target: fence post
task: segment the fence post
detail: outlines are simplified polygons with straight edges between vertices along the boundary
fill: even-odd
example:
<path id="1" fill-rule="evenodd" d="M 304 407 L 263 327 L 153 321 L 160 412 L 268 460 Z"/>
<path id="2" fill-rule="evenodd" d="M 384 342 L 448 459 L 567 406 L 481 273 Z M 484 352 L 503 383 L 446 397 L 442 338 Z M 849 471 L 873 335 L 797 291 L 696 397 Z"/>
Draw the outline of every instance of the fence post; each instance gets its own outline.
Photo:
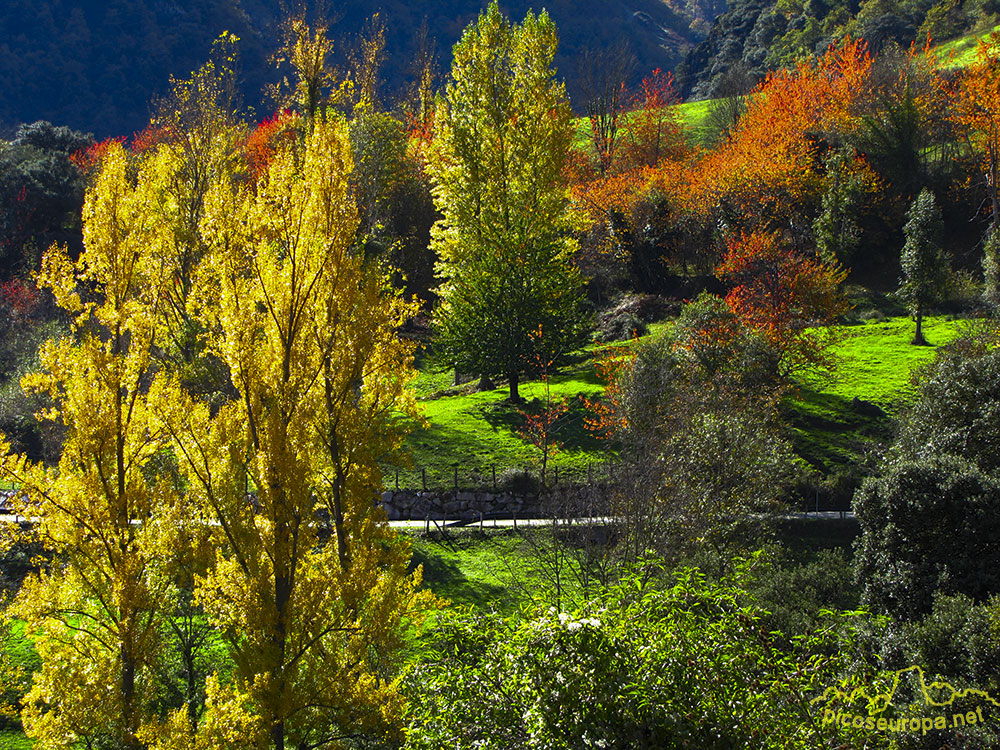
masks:
<path id="1" fill-rule="evenodd" d="M 395 471 L 395 488 L 398 492 L 399 488 L 399 472 L 398 467 Z"/>
<path id="2" fill-rule="evenodd" d="M 422 487 L 425 492 L 427 490 L 426 479 L 426 468 L 422 468 L 421 470 L 422 476 Z"/>

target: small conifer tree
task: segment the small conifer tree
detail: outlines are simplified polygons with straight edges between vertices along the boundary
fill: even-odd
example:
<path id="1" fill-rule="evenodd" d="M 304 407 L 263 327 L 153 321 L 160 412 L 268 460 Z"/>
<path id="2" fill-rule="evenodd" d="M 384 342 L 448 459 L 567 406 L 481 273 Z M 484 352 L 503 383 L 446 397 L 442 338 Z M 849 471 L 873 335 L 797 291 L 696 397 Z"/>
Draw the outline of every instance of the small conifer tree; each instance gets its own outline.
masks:
<path id="1" fill-rule="evenodd" d="M 943 231 L 943 221 L 932 192 L 925 187 L 910 206 L 904 228 L 905 240 L 900 259 L 902 276 L 897 293 L 916 320 L 916 329 L 912 345 L 928 345 L 922 331 L 923 317 L 929 307 L 940 300 L 945 292 L 949 275 L 949 264 L 940 244 Z"/>

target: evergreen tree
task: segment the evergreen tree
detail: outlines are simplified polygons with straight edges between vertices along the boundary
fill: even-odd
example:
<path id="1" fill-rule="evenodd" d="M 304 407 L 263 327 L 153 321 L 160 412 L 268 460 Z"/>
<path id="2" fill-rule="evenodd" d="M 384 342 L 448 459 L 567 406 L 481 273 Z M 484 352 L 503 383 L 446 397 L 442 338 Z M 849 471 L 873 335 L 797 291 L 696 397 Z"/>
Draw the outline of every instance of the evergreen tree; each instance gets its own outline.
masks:
<path id="1" fill-rule="evenodd" d="M 438 255 L 441 303 L 436 315 L 438 350 L 447 361 L 464 371 L 509 378 L 511 401 L 519 400 L 518 381 L 528 362 L 540 355 L 544 360 L 581 342 L 580 276 L 569 260 L 576 245 L 569 235 L 571 228 L 567 186 L 563 173 L 572 137 L 571 113 L 562 83 L 556 82 L 551 64 L 557 47 L 556 29 L 546 13 L 526 16 L 522 25 L 511 26 L 494 1 L 455 46 L 451 80 L 438 110 L 435 142 L 429 161 L 436 205 L 444 216 L 433 228 L 432 243 Z"/>
<path id="2" fill-rule="evenodd" d="M 917 345 L 928 345 L 922 333 L 922 321 L 928 307 L 941 299 L 946 289 L 949 275 L 949 264 L 941 246 L 943 223 L 940 211 L 935 202 L 933 193 L 925 187 L 911 205 L 907 215 L 907 221 L 904 227 L 905 241 L 900 260 L 903 275 L 897 294 L 907 305 L 916 322 L 916 329 L 912 344 Z"/>
<path id="3" fill-rule="evenodd" d="M 861 232 L 854 218 L 862 199 L 862 187 L 861 178 L 850 170 L 847 155 L 841 151 L 833 151 L 825 161 L 828 175 L 826 189 L 823 195 L 821 212 L 812 225 L 817 249 L 817 256 L 824 262 L 830 264 L 840 263 L 846 264 L 857 247 Z"/>

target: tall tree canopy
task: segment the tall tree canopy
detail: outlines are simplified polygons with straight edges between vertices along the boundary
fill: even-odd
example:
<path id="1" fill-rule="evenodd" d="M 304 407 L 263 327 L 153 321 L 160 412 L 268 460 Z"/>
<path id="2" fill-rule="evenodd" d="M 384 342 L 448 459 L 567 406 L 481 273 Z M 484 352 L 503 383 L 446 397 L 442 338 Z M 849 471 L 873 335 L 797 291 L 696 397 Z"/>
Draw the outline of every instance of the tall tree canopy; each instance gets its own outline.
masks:
<path id="1" fill-rule="evenodd" d="M 459 369 L 509 378 L 511 400 L 518 400 L 518 379 L 532 355 L 557 353 L 578 342 L 580 330 L 579 293 L 581 279 L 569 260 L 574 248 L 568 190 L 563 174 L 571 141 L 571 115 L 563 84 L 556 81 L 552 63 L 557 44 L 556 28 L 547 15 L 527 15 L 522 25 L 510 25 L 494 1 L 455 47 L 451 78 L 438 112 L 429 164 L 436 205 L 444 216 L 433 228 L 432 243 L 438 255 L 442 302 L 437 314 L 439 351 Z"/>
<path id="2" fill-rule="evenodd" d="M 41 352 L 42 370 L 25 378 L 25 385 L 47 393 L 55 404 L 46 416 L 63 424 L 67 433 L 57 467 L 32 466 L 21 457 L 7 456 L 2 462 L 3 474 L 24 488 L 43 543 L 62 556 L 63 563 L 31 576 L 20 592 L 17 608 L 37 646 L 42 661 L 21 715 L 26 731 L 44 748 L 68 748 L 82 741 L 89 745 L 140 748 L 136 735 L 155 695 L 161 618 L 171 589 L 158 548 L 159 519 L 174 502 L 169 485 L 157 482 L 150 463 L 165 444 L 147 389 L 170 272 L 154 210 L 155 188 L 146 171 L 134 180 L 123 148 L 114 143 L 84 204 L 84 252 L 76 264 L 56 245 L 44 257 L 40 281 L 73 319 L 73 335 L 44 345 Z"/>
<path id="3" fill-rule="evenodd" d="M 49 470 L 0 451 L 0 473 L 24 487 L 44 538 L 65 561 L 31 578 L 17 604 L 43 660 L 23 714 L 26 730 L 47 750 L 86 746 L 160 750 L 329 746 L 346 737 L 398 738 L 402 706 L 396 660 L 404 622 L 420 609 L 419 572 L 409 571 L 409 545 L 395 535 L 372 500 L 381 486 L 380 463 L 395 454 L 416 408 L 406 386 L 412 374 L 412 345 L 396 333 L 414 309 L 395 292 L 385 272 L 356 251 L 357 209 L 351 192 L 352 148 L 346 122 L 323 106 L 283 118 L 290 136 L 278 140 L 253 170 L 234 146 L 242 135 L 220 103 L 210 65 L 178 88 L 178 98 L 157 120 L 162 133 L 131 153 L 114 141 L 100 155 L 84 215 L 85 251 L 78 265 L 56 247 L 47 254 L 40 278 L 74 319 L 73 337 L 44 346 L 41 372 L 26 381 L 55 401 L 49 412 L 68 432 L 59 466 Z M 232 667 L 172 702 L 162 672 L 166 626 L 178 598 L 191 602 L 228 648 Z M 174 561 L 187 550 L 179 537 L 198 533 L 212 553 L 179 593 Z M 190 365 L 207 357 L 223 372 L 226 388 L 207 392 L 191 386 Z M 168 335 L 191 329 L 198 345 L 188 358 Z"/>

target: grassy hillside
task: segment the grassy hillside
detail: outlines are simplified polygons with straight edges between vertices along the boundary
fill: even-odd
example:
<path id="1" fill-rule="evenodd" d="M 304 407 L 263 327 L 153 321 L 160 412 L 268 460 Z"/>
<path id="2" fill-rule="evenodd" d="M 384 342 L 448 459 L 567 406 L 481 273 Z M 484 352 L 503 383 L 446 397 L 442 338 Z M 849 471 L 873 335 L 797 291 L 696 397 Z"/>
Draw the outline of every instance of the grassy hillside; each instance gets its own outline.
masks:
<path id="1" fill-rule="evenodd" d="M 855 397 L 878 406 L 890 415 L 896 413 L 912 395 L 911 372 L 933 358 L 936 345 L 947 343 L 961 332 L 962 323 L 940 316 L 926 319 L 925 333 L 932 346 L 912 347 L 913 322 L 905 316 L 834 328 L 840 339 L 832 348 L 839 362 L 831 378 L 806 377 L 797 393 L 790 397 L 785 408 L 798 452 L 809 464 L 826 473 L 856 461 L 869 446 L 886 436 L 888 421 L 857 410 L 851 403 Z M 524 418 L 516 408 L 506 403 L 506 389 L 475 393 L 475 383 L 452 387 L 452 374 L 422 371 L 415 384 L 428 426 L 414 430 L 407 443 L 413 458 L 413 468 L 400 470 L 400 486 L 420 487 L 425 469 L 428 487 L 451 487 L 457 465 L 460 485 L 490 484 L 493 469 L 533 467 L 538 463 L 537 450 L 523 439 L 518 430 Z M 558 434 L 565 447 L 553 460 L 562 472 L 585 474 L 588 463 L 597 467 L 608 457 L 609 445 L 585 430 L 586 407 L 581 399 L 600 395 L 604 386 L 595 373 L 593 356 L 601 347 L 593 346 L 572 356 L 570 363 L 551 379 L 551 398 L 564 399 L 571 405 Z M 521 386 L 529 408 L 540 408 L 545 386 L 537 381 Z M 385 479 L 390 486 L 396 481 L 393 469 Z"/>
<path id="2" fill-rule="evenodd" d="M 969 66 L 975 59 L 976 49 L 979 41 L 992 33 L 1000 31 L 1000 25 L 969 34 L 943 43 L 935 47 L 934 51 L 941 67 L 946 69 L 951 68 L 959 68 Z"/>
<path id="3" fill-rule="evenodd" d="M 689 138 L 696 142 L 700 142 L 705 128 L 705 122 L 711 106 L 715 100 L 704 100 L 692 102 L 686 102 L 669 106 L 674 111 L 682 128 Z M 574 147 L 581 149 L 589 148 L 591 135 L 589 119 L 585 117 L 579 117 L 574 120 Z M 624 116 L 627 123 L 628 116 L 627 112 Z"/>
<path id="4" fill-rule="evenodd" d="M 409 437 L 408 447 L 413 457 L 413 470 L 400 470 L 400 486 L 419 487 L 424 480 L 420 470 L 425 470 L 427 486 L 450 486 L 454 480 L 454 470 L 458 467 L 460 484 L 492 483 L 493 468 L 500 472 L 507 467 L 528 468 L 538 462 L 537 450 L 523 439 L 518 431 L 525 421 L 518 408 L 506 402 L 507 391 L 504 387 L 493 391 L 475 392 L 476 381 L 457 387 L 452 386 L 453 374 L 428 371 L 422 371 L 414 385 L 429 427 L 415 429 Z M 603 391 L 603 385 L 597 377 L 592 360 L 594 349 L 575 354 L 571 362 L 550 379 L 550 397 L 554 402 L 565 398 L 570 407 L 560 425 L 559 439 L 563 446 L 555 461 L 562 471 L 586 472 L 586 465 L 602 461 L 607 447 L 584 428 L 586 409 L 582 399 L 595 397 Z M 543 382 L 536 381 L 521 385 L 520 392 L 527 401 L 525 409 L 540 409 L 546 396 Z M 386 479 L 388 485 L 396 481 L 394 470 Z"/>
<path id="5" fill-rule="evenodd" d="M 924 331 L 931 346 L 923 347 L 910 345 L 915 324 L 907 317 L 888 318 L 857 325 L 836 327 L 835 332 L 842 338 L 831 348 L 839 362 L 830 378 L 806 377 L 799 390 L 786 400 L 785 411 L 796 452 L 810 467 L 824 474 L 854 470 L 868 452 L 890 436 L 891 416 L 899 413 L 913 395 L 912 373 L 932 360 L 937 346 L 949 342 L 962 333 L 963 323 L 941 316 L 926 319 Z M 854 403 L 855 398 L 878 408 Z"/>

